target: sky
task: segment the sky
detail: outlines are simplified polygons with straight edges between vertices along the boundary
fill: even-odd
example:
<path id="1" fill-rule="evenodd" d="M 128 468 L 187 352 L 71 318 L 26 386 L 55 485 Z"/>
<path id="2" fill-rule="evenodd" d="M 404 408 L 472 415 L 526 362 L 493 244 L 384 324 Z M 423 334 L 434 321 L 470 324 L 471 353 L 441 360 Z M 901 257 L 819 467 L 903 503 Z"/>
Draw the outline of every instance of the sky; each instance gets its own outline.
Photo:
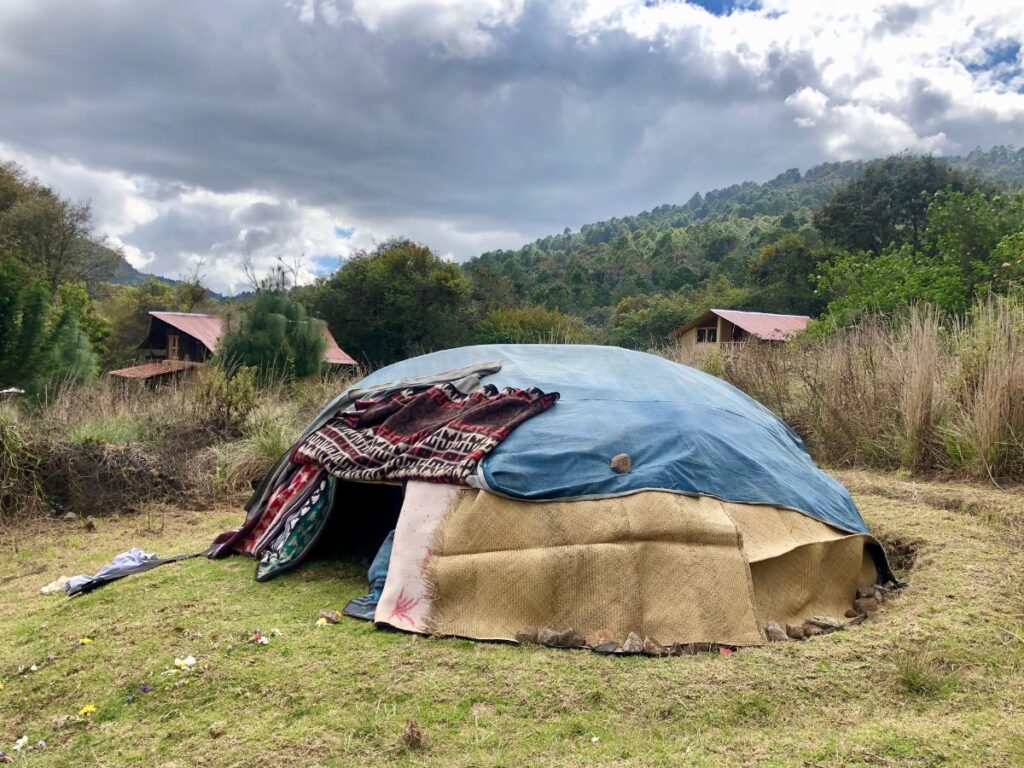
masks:
<path id="1" fill-rule="evenodd" d="M 66 196 L 91 200 L 98 230 L 142 270 L 175 278 L 200 270 L 211 289 L 229 293 L 244 289 L 243 259 L 266 272 L 278 258 L 303 257 L 303 280 L 331 272 L 346 257 L 396 235 L 416 239 L 448 258 L 463 260 L 494 248 L 516 248 L 540 236 L 690 198 L 693 193 L 833 160 L 871 158 L 902 151 L 955 155 L 1000 144 L 1024 147 L 1024 0 L 846 0 L 679 0 L 105 0 L 4 0 L 0 5 L 0 159 L 13 160 Z"/>

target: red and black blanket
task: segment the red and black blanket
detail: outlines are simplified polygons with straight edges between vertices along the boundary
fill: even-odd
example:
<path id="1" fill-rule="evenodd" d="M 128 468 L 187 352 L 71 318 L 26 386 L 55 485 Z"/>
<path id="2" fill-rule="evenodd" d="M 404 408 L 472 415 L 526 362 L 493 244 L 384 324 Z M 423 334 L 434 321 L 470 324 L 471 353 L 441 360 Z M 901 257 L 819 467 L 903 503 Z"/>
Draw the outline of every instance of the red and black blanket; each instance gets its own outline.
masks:
<path id="1" fill-rule="evenodd" d="M 482 459 L 519 424 L 553 406 L 559 397 L 559 393 L 543 393 L 536 389 L 497 388 L 490 384 L 467 395 L 446 382 L 423 390 L 406 390 L 393 392 L 378 400 L 357 401 L 354 412 L 340 413 L 294 448 L 292 462 L 322 466 L 334 477 L 354 481 L 389 481 L 414 479 L 463 485 Z"/>

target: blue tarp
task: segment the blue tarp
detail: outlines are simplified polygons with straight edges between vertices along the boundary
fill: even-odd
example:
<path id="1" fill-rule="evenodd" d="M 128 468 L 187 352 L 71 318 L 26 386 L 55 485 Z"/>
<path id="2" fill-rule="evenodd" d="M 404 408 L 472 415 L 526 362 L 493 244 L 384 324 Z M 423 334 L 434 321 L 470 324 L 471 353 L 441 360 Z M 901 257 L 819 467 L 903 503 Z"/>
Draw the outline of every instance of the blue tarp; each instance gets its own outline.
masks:
<path id="1" fill-rule="evenodd" d="M 482 461 L 478 485 L 511 497 L 538 500 L 620 495 L 648 489 L 707 495 L 734 502 L 767 504 L 791 508 L 849 532 L 869 532 L 846 489 L 815 466 L 798 436 L 763 406 L 722 380 L 653 355 L 614 347 L 578 345 L 478 345 L 431 353 L 379 369 L 354 386 L 361 388 L 496 360 L 501 362 L 501 372 L 486 376 L 482 382 L 498 386 L 533 387 L 562 394 L 557 405 L 521 425 Z M 632 473 L 619 475 L 608 466 L 612 456 L 626 452 L 632 460 Z"/>

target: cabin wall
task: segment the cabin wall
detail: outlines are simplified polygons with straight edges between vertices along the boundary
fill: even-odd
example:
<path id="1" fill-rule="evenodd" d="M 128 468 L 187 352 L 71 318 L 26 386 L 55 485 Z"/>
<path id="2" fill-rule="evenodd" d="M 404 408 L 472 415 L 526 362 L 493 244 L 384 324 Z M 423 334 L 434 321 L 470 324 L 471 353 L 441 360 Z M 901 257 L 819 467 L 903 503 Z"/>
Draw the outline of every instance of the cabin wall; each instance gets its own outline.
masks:
<path id="1" fill-rule="evenodd" d="M 209 350 L 203 344 L 193 337 L 156 318 L 152 318 L 150 334 L 140 347 L 143 358 L 161 360 L 169 359 L 169 336 L 176 335 L 178 339 L 178 354 L 176 359 L 195 362 L 205 362 L 210 356 Z"/>

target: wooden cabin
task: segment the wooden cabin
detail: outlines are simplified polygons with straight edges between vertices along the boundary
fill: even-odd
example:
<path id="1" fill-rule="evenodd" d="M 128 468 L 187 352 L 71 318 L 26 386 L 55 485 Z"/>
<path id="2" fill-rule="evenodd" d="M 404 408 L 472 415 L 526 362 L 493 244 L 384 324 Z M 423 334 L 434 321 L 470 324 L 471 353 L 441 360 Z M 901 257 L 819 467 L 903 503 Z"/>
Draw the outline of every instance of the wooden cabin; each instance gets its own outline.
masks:
<path id="1" fill-rule="evenodd" d="M 110 376 L 125 379 L 154 379 L 178 376 L 205 362 L 216 353 L 225 330 L 225 320 L 221 316 L 195 313 L 152 311 L 150 315 L 150 328 L 147 337 L 140 345 L 140 352 L 149 362 L 109 372 Z M 329 330 L 325 326 L 324 335 L 327 345 L 324 354 L 324 362 L 333 366 L 355 366 L 357 362 L 340 348 Z"/>
<path id="2" fill-rule="evenodd" d="M 712 309 L 684 325 L 672 333 L 683 347 L 696 351 L 702 348 L 744 342 L 752 338 L 771 343 L 782 343 L 806 328 L 811 318 L 805 315 L 793 315 L 718 309 Z"/>

